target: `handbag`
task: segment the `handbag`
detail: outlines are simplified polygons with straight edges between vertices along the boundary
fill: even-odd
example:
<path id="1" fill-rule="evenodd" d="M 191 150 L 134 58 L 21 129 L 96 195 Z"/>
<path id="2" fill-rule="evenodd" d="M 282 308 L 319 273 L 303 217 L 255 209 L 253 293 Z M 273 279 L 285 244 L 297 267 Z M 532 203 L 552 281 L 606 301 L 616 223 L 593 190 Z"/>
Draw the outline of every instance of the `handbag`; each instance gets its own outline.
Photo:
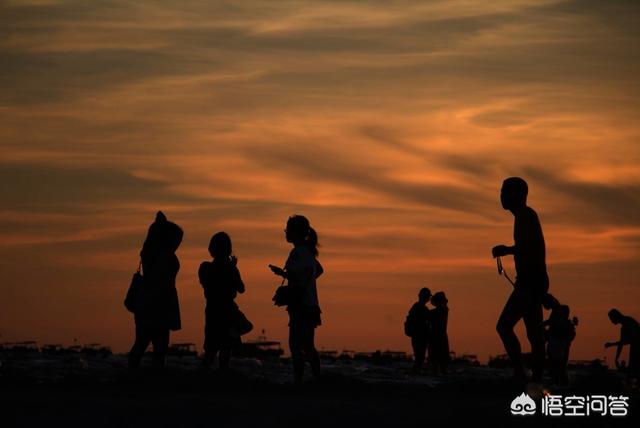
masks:
<path id="1" fill-rule="evenodd" d="M 281 285 L 277 288 L 272 300 L 276 306 L 285 306 L 294 305 L 301 302 L 302 298 L 302 291 L 303 291 L 301 287 L 296 287 L 289 285 L 284 285 L 285 281 L 283 278 Z"/>
<path id="2" fill-rule="evenodd" d="M 124 305 L 129 312 L 134 313 L 136 312 L 138 303 L 138 296 L 140 292 L 144 278 L 141 271 L 142 267 L 141 260 L 140 262 L 137 271 L 133 274 L 132 279 L 130 284 L 124 301 Z"/>

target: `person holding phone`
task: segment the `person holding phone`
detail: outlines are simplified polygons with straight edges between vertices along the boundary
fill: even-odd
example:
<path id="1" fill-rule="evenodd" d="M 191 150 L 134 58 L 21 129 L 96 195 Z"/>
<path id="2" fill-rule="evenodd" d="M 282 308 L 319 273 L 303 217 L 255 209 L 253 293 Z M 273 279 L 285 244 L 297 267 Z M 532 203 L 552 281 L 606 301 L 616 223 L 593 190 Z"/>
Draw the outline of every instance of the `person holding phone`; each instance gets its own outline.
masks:
<path id="1" fill-rule="evenodd" d="M 316 284 L 316 280 L 323 272 L 322 266 L 317 259 L 319 253 L 318 248 L 318 237 L 316 231 L 311 227 L 308 219 L 301 215 L 294 215 L 288 219 L 285 231 L 285 240 L 294 245 L 285 264 L 284 269 L 274 265 L 268 265 L 273 273 L 286 279 L 294 292 L 287 306 L 289 317 L 289 345 L 293 364 L 295 384 L 300 384 L 303 379 L 305 360 L 308 361 L 315 377 L 320 376 L 320 358 L 315 346 L 315 329 L 321 325 L 321 313 Z"/>

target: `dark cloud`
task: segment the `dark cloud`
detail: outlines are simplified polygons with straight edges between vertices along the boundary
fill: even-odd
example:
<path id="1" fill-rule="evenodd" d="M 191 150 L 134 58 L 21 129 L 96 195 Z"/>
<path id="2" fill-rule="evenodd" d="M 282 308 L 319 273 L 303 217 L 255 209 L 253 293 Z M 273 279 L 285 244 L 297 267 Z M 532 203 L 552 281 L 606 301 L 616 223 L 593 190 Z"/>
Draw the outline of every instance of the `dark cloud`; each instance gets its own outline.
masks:
<path id="1" fill-rule="evenodd" d="M 412 155 L 421 158 L 428 155 L 428 151 L 423 148 L 407 143 L 404 139 L 404 134 L 401 129 L 393 128 L 376 124 L 365 124 L 357 129 L 358 133 L 374 141 L 380 145 Z"/>
<path id="2" fill-rule="evenodd" d="M 441 151 L 440 152 L 408 143 L 403 139 L 404 135 L 403 130 L 380 125 L 368 124 L 359 128 L 358 132 L 382 146 L 393 149 L 424 160 L 426 169 L 433 165 L 437 165 L 448 169 L 467 174 L 483 179 L 491 179 L 495 173 L 496 161 L 484 155 L 477 154 L 475 155 L 454 154 Z"/>
<path id="3" fill-rule="evenodd" d="M 539 185 L 543 186 L 546 191 L 562 195 L 564 202 L 555 208 L 558 212 L 554 221 L 561 223 L 573 223 L 593 225 L 606 224 L 640 226 L 640 184 L 609 184 L 572 181 L 561 177 L 560 172 L 551 172 L 537 167 L 525 167 L 523 176 Z"/>
<path id="4" fill-rule="evenodd" d="M 196 73 L 204 68 L 212 66 L 214 61 L 176 55 L 164 52 L 137 49 L 103 49 L 94 51 L 78 52 L 3 53 L 3 60 L 0 64 L 0 79 L 6 82 L 0 95 L 0 104 L 10 105 L 15 104 L 29 104 L 68 101 L 80 96 L 91 94 L 95 95 L 119 86 L 155 77 Z"/>
<path id="5" fill-rule="evenodd" d="M 191 197 L 168 190 L 169 183 L 139 178 L 116 168 L 93 167 L 81 168 L 58 167 L 41 163 L 21 164 L 5 164 L 0 164 L 0 196 L 5 206 L 13 210 L 56 211 L 74 211 L 105 203 L 116 204 L 120 202 L 154 202 L 161 203 L 193 201 Z"/>
<path id="6" fill-rule="evenodd" d="M 489 203 L 478 193 L 452 185 L 416 184 L 396 180 L 388 177 L 388 172 L 399 165 L 377 165 L 363 161 L 358 163 L 357 158 L 347 159 L 334 150 L 327 150 L 309 145 L 303 149 L 288 147 L 254 147 L 245 154 L 254 162 L 267 168 L 287 173 L 293 178 L 301 176 L 307 180 L 340 183 L 387 196 L 394 199 L 424 206 L 436 207 L 471 213 L 485 214 L 482 208 Z"/>
<path id="7" fill-rule="evenodd" d="M 634 0 L 618 0 L 611 2 L 604 2 L 597 0 L 568 0 L 540 7 L 540 12 L 560 14 L 568 16 L 581 16 L 592 19 L 608 30 L 610 34 L 628 34 L 636 37 L 640 36 L 640 27 L 637 25 L 640 18 L 640 4 Z"/>
<path id="8" fill-rule="evenodd" d="M 56 5 L 4 8 L 6 38 L 41 33 L 56 36 L 62 28 L 71 28 L 76 34 L 101 35 L 101 40 L 118 39 L 123 46 L 75 52 L 55 51 L 56 45 L 47 45 L 45 36 L 36 47 L 47 47 L 53 51 L 43 52 L 6 48 L 0 70 L 4 84 L 0 102 L 11 104 L 65 101 L 84 94 L 95 94 L 130 83 L 163 76 L 180 76 L 237 71 L 254 65 L 260 73 L 253 78 L 208 88 L 211 106 L 250 110 L 267 105 L 277 107 L 307 104 L 311 96 L 315 106 L 353 107 L 371 105 L 371 101 L 381 96 L 393 94 L 393 104 L 413 104 L 418 97 L 422 104 L 432 102 L 434 106 L 455 103 L 460 94 L 486 100 L 515 93 L 525 85 L 564 85 L 577 93 L 607 86 L 616 87 L 625 93 L 638 89 L 639 58 L 630 53 L 638 41 L 638 30 L 623 24 L 638 13 L 637 5 L 621 1 L 609 10 L 596 2 L 564 3 L 457 17 L 438 17 L 418 14 L 372 25 L 330 25 L 331 21 L 312 21 L 285 31 L 255 31 L 257 25 L 295 18 L 287 15 L 302 7 L 285 2 L 266 5 L 251 3 L 240 6 L 224 2 L 214 5 L 187 2 L 182 4 L 166 1 L 142 6 L 124 2 L 75 2 Z M 523 122 L 529 112 L 485 112 L 474 119 L 483 126 L 501 126 Z M 522 24 L 529 37 L 509 43 L 509 33 L 500 38 L 500 33 Z M 162 26 L 162 19 L 172 16 L 173 11 L 178 22 L 193 20 L 196 25 Z M 492 45 L 468 43 L 494 32 L 499 43 Z M 136 48 L 136 41 L 158 42 L 162 48 Z M 161 20 L 154 27 L 145 28 L 145 18 Z M 363 15 L 368 9 L 359 3 L 345 3 L 352 6 L 363 6 Z M 225 18 L 237 24 L 224 26 Z M 73 27 L 73 23 L 95 25 Z M 134 27 L 139 20 L 142 28 Z"/>

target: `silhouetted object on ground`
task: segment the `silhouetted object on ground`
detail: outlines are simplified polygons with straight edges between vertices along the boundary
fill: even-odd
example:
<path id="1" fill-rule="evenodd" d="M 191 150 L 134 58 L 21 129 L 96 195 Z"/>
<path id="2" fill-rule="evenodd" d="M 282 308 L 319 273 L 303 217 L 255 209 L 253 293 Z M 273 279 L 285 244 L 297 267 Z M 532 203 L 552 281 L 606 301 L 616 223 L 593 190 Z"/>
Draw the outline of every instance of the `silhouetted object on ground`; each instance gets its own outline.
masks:
<path id="1" fill-rule="evenodd" d="M 429 343 L 429 361 L 434 374 L 443 373 L 447 373 L 447 367 L 449 362 L 450 356 L 448 336 L 447 332 L 448 316 L 449 309 L 447 305 L 448 301 L 444 292 L 435 292 L 431 299 L 431 304 L 435 307 L 430 311 L 431 333 Z"/>
<path id="2" fill-rule="evenodd" d="M 613 324 L 621 326 L 619 342 L 609 342 L 605 343 L 605 348 L 616 347 L 615 364 L 618 369 L 622 366 L 619 360 L 622 350 L 625 345 L 629 345 L 629 360 L 627 366 L 627 373 L 629 377 L 637 378 L 640 373 L 640 326 L 638 322 L 630 316 L 626 316 L 616 309 L 611 309 L 608 314 L 609 319 Z"/>
<path id="3" fill-rule="evenodd" d="M 403 351 L 399 351 L 385 350 L 387 351 L 376 350 L 375 352 L 371 353 L 369 361 L 375 364 L 386 365 L 390 365 L 397 362 L 410 362 L 411 358 Z"/>
<path id="4" fill-rule="evenodd" d="M 106 358 L 112 355 L 113 353 L 110 347 L 106 346 L 103 346 L 99 343 L 90 343 L 85 345 L 81 348 L 80 352 L 88 356 L 95 357 Z"/>
<path id="5" fill-rule="evenodd" d="M 552 309 L 549 319 L 543 322 L 543 325 L 547 327 L 545 336 L 547 343 L 547 355 L 550 363 L 552 380 L 555 385 L 564 386 L 568 385 L 567 365 L 569 358 L 571 342 L 575 339 L 576 333 L 577 318 L 574 317 L 573 321 L 569 319 L 570 309 L 568 305 L 562 305 L 558 303 Z"/>
<path id="6" fill-rule="evenodd" d="M 224 232 L 219 232 L 212 236 L 208 249 L 213 259 L 211 262 L 204 261 L 200 266 L 198 274 L 206 300 L 205 318 L 204 365 L 210 366 L 219 352 L 219 369 L 228 369 L 232 349 L 241 343 L 240 336 L 249 332 L 253 327 L 240 310 L 235 301 L 237 294 L 245 292 L 245 286 L 242 280 L 237 264 L 237 259 L 232 253 L 232 243 L 229 235 Z"/>
<path id="7" fill-rule="evenodd" d="M 482 366 L 478 359 L 477 355 L 473 354 L 463 354 L 458 357 L 454 351 L 449 351 L 450 359 L 450 363 L 461 366 L 468 366 L 477 367 Z"/>
<path id="8" fill-rule="evenodd" d="M 524 321 L 534 360 L 533 369 L 533 380 L 539 382 L 542 378 L 545 355 L 542 301 L 549 288 L 549 281 L 546 269 L 545 252 L 545 244 L 542 229 L 536 212 L 526 204 L 528 191 L 528 187 L 525 181 L 518 177 L 510 177 L 503 182 L 500 197 L 503 208 L 512 212 L 515 218 L 514 225 L 514 245 L 510 247 L 503 245 L 495 246 L 492 250 L 493 258 L 513 254 L 516 268 L 516 278 L 513 291 L 506 303 L 497 323 L 497 331 L 513 364 L 515 377 L 526 378 L 523 363 L 520 343 L 514 331 L 514 327 L 520 319 Z"/>
<path id="9" fill-rule="evenodd" d="M 404 351 L 383 350 L 377 350 L 373 352 L 358 352 L 351 350 L 343 350 L 341 354 L 336 359 L 345 362 L 365 362 L 374 364 L 387 366 L 397 363 L 405 363 L 414 361 L 413 358 Z"/>
<path id="10" fill-rule="evenodd" d="M 278 358 L 284 354 L 284 351 L 281 347 L 280 342 L 267 340 L 264 328 L 260 336 L 258 336 L 256 340 L 243 341 L 235 352 L 236 355 L 243 357 L 265 359 Z"/>
<path id="11" fill-rule="evenodd" d="M 62 345 L 58 344 L 45 344 L 41 349 L 42 354 L 53 355 L 62 355 L 66 352 L 65 351 Z"/>
<path id="12" fill-rule="evenodd" d="M 0 350 L 9 351 L 15 354 L 28 354 L 41 352 L 37 345 L 37 342 L 33 341 L 23 341 L 21 342 L 17 342 L 13 343 L 9 342 L 6 342 L 0 345 Z"/>
<path id="13" fill-rule="evenodd" d="M 173 343 L 168 349 L 167 355 L 181 358 L 184 357 L 197 357 L 197 352 L 196 347 L 194 343 Z"/>
<path id="14" fill-rule="evenodd" d="M 429 288 L 423 288 L 419 291 L 418 300 L 410 309 L 404 324 L 405 335 L 411 338 L 411 342 L 414 356 L 414 362 L 413 371 L 418 372 L 422 369 L 426 355 L 429 341 L 430 331 L 430 311 L 426 306 L 432 296 Z"/>
<path id="15" fill-rule="evenodd" d="M 270 269 L 276 274 L 288 280 L 288 286 L 292 292 L 288 297 L 287 310 L 289 314 L 289 345 L 292 357 L 295 383 L 302 383 L 305 359 L 310 363 L 313 374 L 317 377 L 320 373 L 320 359 L 314 343 L 315 328 L 321 325 L 321 315 L 316 284 L 316 280 L 324 271 L 317 259 L 318 253 L 318 236 L 306 217 L 300 215 L 296 215 L 289 218 L 285 232 L 287 241 L 294 247 L 291 251 L 283 269 L 273 265 L 269 265 Z"/>
<path id="16" fill-rule="evenodd" d="M 333 362 L 334 362 L 338 359 L 339 354 L 337 350 L 322 350 L 318 352 L 321 358 L 322 359 L 329 360 Z"/>
<path id="17" fill-rule="evenodd" d="M 129 354 L 129 367 L 134 368 L 139 366 L 142 357 L 149 344 L 153 343 L 153 357 L 154 365 L 159 366 L 164 365 L 169 342 L 169 336 L 171 329 L 175 331 L 181 329 L 181 322 L 178 297 L 175 282 L 180 266 L 179 261 L 175 253 L 181 243 L 183 235 L 182 229 L 174 223 L 168 220 L 160 210 L 150 228 L 140 254 L 143 276 L 142 284 L 136 298 L 135 310 L 136 336 L 135 342 Z"/>

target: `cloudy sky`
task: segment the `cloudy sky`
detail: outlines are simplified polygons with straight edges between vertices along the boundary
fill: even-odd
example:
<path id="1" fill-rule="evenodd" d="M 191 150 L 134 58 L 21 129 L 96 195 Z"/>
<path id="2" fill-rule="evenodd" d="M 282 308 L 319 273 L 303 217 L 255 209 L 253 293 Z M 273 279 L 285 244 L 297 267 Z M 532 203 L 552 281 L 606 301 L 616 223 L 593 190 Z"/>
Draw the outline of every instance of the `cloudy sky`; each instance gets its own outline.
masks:
<path id="1" fill-rule="evenodd" d="M 451 348 L 459 353 L 476 353 L 483 359 L 503 351 L 494 326 L 511 286 L 498 275 L 489 251 L 494 244 L 512 242 L 512 216 L 500 207 L 498 196 L 502 178 L 518 174 L 530 183 L 530 203 L 540 214 L 547 243 L 551 291 L 581 319 L 573 358 L 614 357 L 601 346 L 619 335 L 605 314 L 612 306 L 639 319 L 640 237 L 640 55 L 640 4 L 634 1 L 472 0 L 398 1 L 86 1 L 6 0 L 0 3 L 0 246 L 0 341 L 36 339 L 42 344 L 99 341 L 124 352 L 133 340 L 133 321 L 121 304 L 148 226 L 159 208 L 185 229 L 178 286 L 184 327 L 172 340 L 202 343 L 204 298 L 196 274 L 212 234 L 223 229 L 231 235 L 248 292 L 237 301 L 255 325 L 276 340 L 286 341 L 286 313 L 269 301 L 279 281 L 267 270 L 267 263 L 283 264 L 289 249 L 282 231 L 289 214 L 305 214 L 319 232 L 326 275 L 318 282 L 324 320 L 316 342 L 323 349 L 410 349 L 401 324 L 420 287 L 446 291 L 449 298 Z"/>

